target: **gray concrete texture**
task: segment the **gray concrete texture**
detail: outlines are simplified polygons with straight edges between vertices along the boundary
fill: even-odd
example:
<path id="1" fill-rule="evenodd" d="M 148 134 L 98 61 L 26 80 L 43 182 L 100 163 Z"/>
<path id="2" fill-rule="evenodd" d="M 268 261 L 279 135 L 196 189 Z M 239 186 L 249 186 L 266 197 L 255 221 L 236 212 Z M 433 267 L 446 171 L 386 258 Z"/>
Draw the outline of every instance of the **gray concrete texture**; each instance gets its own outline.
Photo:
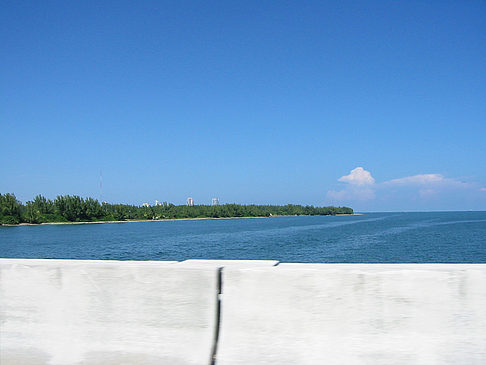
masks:
<path id="1" fill-rule="evenodd" d="M 236 268 L 267 267 L 276 266 L 279 262 L 275 260 L 212 260 L 194 259 L 191 259 L 180 262 L 176 264 L 180 266 L 195 267 L 214 267 L 223 268 L 227 267 Z"/>
<path id="2" fill-rule="evenodd" d="M 27 364 L 42 364 L 57 365 L 86 364 L 205 364 L 209 362 L 216 324 L 217 280 L 217 268 L 196 269 L 177 267 L 170 263 L 156 262 L 95 262 L 51 260 L 0 260 L 0 365 Z"/>
<path id="3" fill-rule="evenodd" d="M 97 365 L 210 364 L 213 351 L 217 348 L 215 364 L 486 364 L 486 265 L 406 264 L 278 264 L 274 261 L 256 260 L 189 260 L 180 263 L 154 261 L 150 262 L 0 259 L 0 365 Z M 217 296 L 221 279 L 222 294 Z"/>
<path id="4" fill-rule="evenodd" d="M 281 264 L 275 268 L 225 269 L 221 318 L 222 323 L 218 351 L 218 364 L 374 364 L 486 364 L 486 265 L 441 265 Z"/>

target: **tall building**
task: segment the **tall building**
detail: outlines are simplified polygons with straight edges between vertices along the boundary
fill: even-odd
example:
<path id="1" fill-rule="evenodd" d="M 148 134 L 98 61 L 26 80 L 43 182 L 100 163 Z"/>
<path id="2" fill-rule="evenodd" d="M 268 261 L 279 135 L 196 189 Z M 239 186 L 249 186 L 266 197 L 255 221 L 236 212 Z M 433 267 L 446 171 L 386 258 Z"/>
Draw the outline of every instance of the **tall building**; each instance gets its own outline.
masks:
<path id="1" fill-rule="evenodd" d="M 219 198 L 212 198 L 212 206 L 216 206 L 219 205 Z"/>
<path id="2" fill-rule="evenodd" d="M 194 206 L 194 199 L 192 197 L 188 197 L 187 200 L 187 206 Z"/>

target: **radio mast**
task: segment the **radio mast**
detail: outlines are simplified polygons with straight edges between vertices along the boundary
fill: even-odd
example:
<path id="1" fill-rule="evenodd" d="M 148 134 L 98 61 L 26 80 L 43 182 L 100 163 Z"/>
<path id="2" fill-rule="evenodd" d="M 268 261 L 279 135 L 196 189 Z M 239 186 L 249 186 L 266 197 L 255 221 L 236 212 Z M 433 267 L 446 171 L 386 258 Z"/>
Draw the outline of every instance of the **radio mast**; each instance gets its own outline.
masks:
<path id="1" fill-rule="evenodd" d="M 100 178 L 99 183 L 100 193 L 99 198 L 100 196 L 100 203 L 101 205 L 103 201 L 102 194 L 102 171 L 100 168 Z"/>

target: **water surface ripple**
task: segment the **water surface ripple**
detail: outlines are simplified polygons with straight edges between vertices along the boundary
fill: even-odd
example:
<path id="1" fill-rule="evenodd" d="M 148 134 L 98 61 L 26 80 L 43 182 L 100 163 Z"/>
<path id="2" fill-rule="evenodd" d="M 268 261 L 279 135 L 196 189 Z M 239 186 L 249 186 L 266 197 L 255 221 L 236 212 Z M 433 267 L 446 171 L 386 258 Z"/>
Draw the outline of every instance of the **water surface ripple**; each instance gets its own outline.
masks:
<path id="1" fill-rule="evenodd" d="M 370 213 L 362 215 L 350 216 L 281 217 L 253 219 L 139 222 L 80 225 L 54 225 L 7 227 L 0 227 L 0 258 L 56 258 L 79 259 L 146 260 L 182 260 L 191 258 L 208 259 L 275 259 L 283 262 L 410 263 L 486 263 L 486 212 L 436 212 L 432 213 Z"/>

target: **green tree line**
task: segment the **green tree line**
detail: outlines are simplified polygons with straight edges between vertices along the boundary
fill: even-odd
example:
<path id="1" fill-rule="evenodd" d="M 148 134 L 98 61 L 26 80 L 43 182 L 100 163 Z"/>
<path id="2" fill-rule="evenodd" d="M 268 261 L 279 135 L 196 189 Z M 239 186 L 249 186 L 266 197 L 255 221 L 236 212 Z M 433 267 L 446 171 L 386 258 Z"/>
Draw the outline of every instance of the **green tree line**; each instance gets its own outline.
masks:
<path id="1" fill-rule="evenodd" d="M 53 200 L 47 199 L 41 195 L 37 195 L 34 199 L 23 204 L 17 200 L 13 193 L 0 194 L 0 224 L 10 224 L 29 223 L 33 224 L 55 222 L 82 222 L 105 221 L 144 220 L 156 220 L 186 218 L 215 218 L 250 217 L 260 217 L 300 215 L 322 215 L 353 214 L 353 209 L 346 207 L 322 207 L 295 205 L 291 204 L 285 205 L 252 205 L 226 204 L 214 206 L 206 205 L 197 205 L 191 206 L 170 204 L 166 202 L 155 206 L 139 206 L 120 204 L 99 203 L 96 199 L 68 195 L 58 196 Z"/>

